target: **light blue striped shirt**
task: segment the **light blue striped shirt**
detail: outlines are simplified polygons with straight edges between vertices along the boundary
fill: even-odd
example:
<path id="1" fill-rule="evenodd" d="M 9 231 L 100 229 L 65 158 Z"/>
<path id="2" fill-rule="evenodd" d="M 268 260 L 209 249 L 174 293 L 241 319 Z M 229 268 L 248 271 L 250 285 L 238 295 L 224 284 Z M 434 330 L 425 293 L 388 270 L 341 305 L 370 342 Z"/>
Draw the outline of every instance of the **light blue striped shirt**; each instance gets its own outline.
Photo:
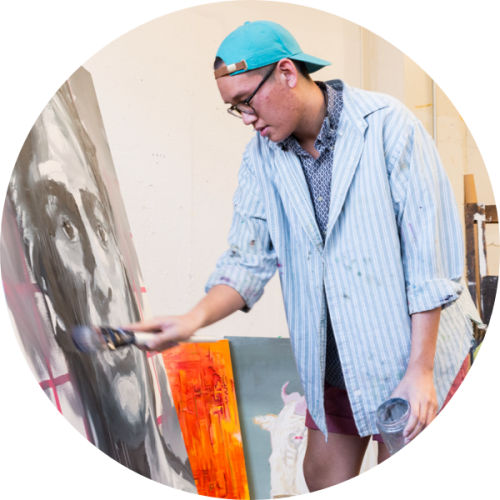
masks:
<path id="1" fill-rule="evenodd" d="M 440 408 L 471 346 L 473 329 L 470 319 L 480 322 L 468 291 L 460 283 L 464 268 L 463 236 L 455 198 L 433 141 L 417 118 L 398 101 L 390 96 L 356 89 L 336 79 L 332 85 L 343 85 L 344 106 L 339 123 L 333 166 L 330 209 L 325 244 L 318 228 L 308 188 L 299 158 L 292 151 L 285 151 L 257 133 L 246 147 L 239 173 L 239 186 L 234 197 L 234 214 L 229 237 L 230 249 L 222 255 L 206 286 L 206 291 L 216 284 L 229 285 L 242 294 L 248 311 L 262 295 L 266 284 L 279 266 L 286 314 L 292 345 L 311 416 L 322 431 L 327 434 L 323 398 L 325 363 L 327 302 L 343 369 L 346 386 L 358 431 L 363 436 L 377 433 L 375 414 L 377 407 L 389 397 L 406 372 L 411 346 L 411 314 L 443 306 L 435 356 L 434 379 Z"/>

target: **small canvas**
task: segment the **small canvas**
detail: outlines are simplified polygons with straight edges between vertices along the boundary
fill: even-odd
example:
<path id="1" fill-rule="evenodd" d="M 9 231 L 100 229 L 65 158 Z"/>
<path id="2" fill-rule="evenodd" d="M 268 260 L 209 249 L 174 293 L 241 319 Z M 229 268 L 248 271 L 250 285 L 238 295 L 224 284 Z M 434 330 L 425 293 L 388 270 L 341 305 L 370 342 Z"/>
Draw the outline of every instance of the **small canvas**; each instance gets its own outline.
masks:
<path id="1" fill-rule="evenodd" d="M 136 472 L 161 483 L 187 491 L 196 492 L 192 473 L 169 389 L 161 355 L 150 356 L 134 347 L 88 355 L 76 351 L 71 336 L 71 328 L 76 325 L 104 325 L 119 326 L 147 317 L 148 309 L 145 291 L 91 76 L 81 67 L 56 93 L 44 109 L 26 139 L 12 174 L 4 207 L 1 244 L 2 278 L 8 305 L 21 348 L 40 386 L 56 407 L 79 432 L 107 455 Z"/>
<path id="2" fill-rule="evenodd" d="M 308 493 L 303 471 L 303 464 L 307 443 L 308 431 L 305 424 L 307 406 L 289 339 L 284 338 L 230 337 L 224 337 L 229 340 L 244 447 L 251 499 L 265 499 L 292 496 Z M 360 470 L 363 472 L 376 464 L 376 447 L 371 441 Z"/>
<path id="3" fill-rule="evenodd" d="M 302 467 L 307 441 L 307 430 L 305 426 L 306 404 L 289 339 L 241 337 L 225 337 L 229 342 L 232 360 L 249 483 L 251 499 L 267 499 L 282 496 L 292 496 L 308 493 L 303 473 Z"/>
<path id="4" fill-rule="evenodd" d="M 212 343 L 184 344 L 164 352 L 163 356 L 194 476 L 199 494 L 207 497 L 222 498 L 250 499 L 235 390 L 231 359 L 227 339 Z"/>

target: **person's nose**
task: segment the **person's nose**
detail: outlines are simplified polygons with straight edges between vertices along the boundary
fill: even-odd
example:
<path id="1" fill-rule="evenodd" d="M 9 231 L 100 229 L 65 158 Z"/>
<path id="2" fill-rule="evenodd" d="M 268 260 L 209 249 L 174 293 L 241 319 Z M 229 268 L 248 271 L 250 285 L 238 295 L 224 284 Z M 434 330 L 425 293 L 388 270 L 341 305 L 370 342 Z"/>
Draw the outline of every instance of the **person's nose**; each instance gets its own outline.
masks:
<path id="1" fill-rule="evenodd" d="M 257 115 L 253 114 L 243 113 L 242 116 L 243 121 L 245 125 L 250 125 L 253 123 L 255 123 L 258 119 Z"/>

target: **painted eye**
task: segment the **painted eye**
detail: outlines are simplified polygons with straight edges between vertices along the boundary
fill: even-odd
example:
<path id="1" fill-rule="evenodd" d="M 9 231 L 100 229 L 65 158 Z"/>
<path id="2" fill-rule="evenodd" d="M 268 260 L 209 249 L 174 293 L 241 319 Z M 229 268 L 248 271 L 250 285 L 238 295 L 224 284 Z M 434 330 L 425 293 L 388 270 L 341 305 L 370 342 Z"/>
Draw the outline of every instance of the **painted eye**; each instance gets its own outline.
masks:
<path id="1" fill-rule="evenodd" d="M 62 230 L 67 238 L 71 241 L 76 241 L 78 235 L 78 231 L 74 224 L 68 219 L 64 218 L 61 223 L 61 226 Z"/>
<path id="2" fill-rule="evenodd" d="M 97 223 L 96 229 L 96 233 L 98 237 L 103 243 L 107 242 L 108 236 L 108 235 L 105 229 L 102 225 L 101 223 Z"/>

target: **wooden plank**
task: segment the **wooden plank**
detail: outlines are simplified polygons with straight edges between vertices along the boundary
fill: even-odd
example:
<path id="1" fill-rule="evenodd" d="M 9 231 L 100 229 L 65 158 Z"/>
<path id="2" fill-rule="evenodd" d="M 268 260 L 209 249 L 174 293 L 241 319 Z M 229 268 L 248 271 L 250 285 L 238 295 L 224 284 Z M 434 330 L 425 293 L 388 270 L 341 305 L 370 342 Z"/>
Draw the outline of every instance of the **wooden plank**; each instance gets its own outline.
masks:
<path id="1" fill-rule="evenodd" d="M 465 216 L 466 240 L 466 253 L 467 275 L 467 279 L 470 293 L 474 302 L 478 305 L 477 291 L 481 292 L 476 285 L 479 281 L 479 266 L 476 265 L 477 241 L 477 234 L 475 226 L 474 216 L 477 212 L 478 208 L 477 203 L 469 203 L 464 206 Z"/>
<path id="2" fill-rule="evenodd" d="M 482 319 L 482 311 L 481 290 L 480 286 L 481 280 L 480 270 L 479 255 L 479 250 L 477 225 L 477 221 L 474 221 L 474 252 L 475 274 L 474 279 L 476 286 L 476 305 L 480 316 Z"/>
<path id="3" fill-rule="evenodd" d="M 475 185 L 474 174 L 465 174 L 464 177 L 464 200 L 466 204 L 473 204 L 477 203 L 477 197 Z"/>
<path id="4" fill-rule="evenodd" d="M 489 324 L 495 301 L 498 285 L 498 276 L 484 276 L 481 281 L 481 294 L 483 306 L 483 315 L 482 319 L 485 324 Z"/>
<path id="5" fill-rule="evenodd" d="M 466 247 L 467 276 L 468 280 L 469 290 L 482 319 L 483 310 L 481 296 L 481 289 L 480 285 L 482 277 L 487 276 L 486 253 L 485 224 L 485 208 L 484 204 L 470 203 L 465 205 Z"/>
<path id="6" fill-rule="evenodd" d="M 496 205 L 486 205 L 485 208 L 485 223 L 498 223 L 498 218 L 497 209 Z"/>

